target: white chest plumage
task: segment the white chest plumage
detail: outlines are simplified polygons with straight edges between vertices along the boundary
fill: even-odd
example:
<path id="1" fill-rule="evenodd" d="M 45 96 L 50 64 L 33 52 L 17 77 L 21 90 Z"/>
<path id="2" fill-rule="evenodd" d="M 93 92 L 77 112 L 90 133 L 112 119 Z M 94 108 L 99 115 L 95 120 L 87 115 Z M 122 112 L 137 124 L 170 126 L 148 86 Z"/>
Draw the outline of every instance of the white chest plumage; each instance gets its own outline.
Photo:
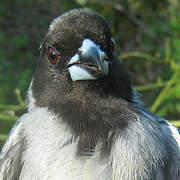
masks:
<path id="1" fill-rule="evenodd" d="M 38 179 L 49 180 L 85 180 L 100 180 L 104 180 L 109 179 L 108 170 L 108 162 L 104 163 L 99 161 L 99 155 L 98 151 L 92 156 L 88 158 L 76 158 L 77 140 L 74 140 L 70 131 L 57 117 L 44 108 L 36 108 L 36 110 L 32 110 L 28 114 L 27 118 L 23 120 L 23 124 L 27 128 L 23 131 L 26 138 L 25 143 L 25 149 L 22 155 L 22 160 L 23 164 L 21 173 L 20 180 L 34 180 Z"/>
<path id="2" fill-rule="evenodd" d="M 3 149 L 0 158 L 0 180 L 4 180 L 8 179 L 15 180 L 28 180 L 107 180 L 152 180 L 164 180 L 166 176 L 168 180 L 176 180 L 179 175 L 180 162 L 178 141 L 180 136 L 172 138 L 176 134 L 171 131 L 170 126 L 177 134 L 177 130 L 170 124 L 165 124 L 165 121 L 160 125 L 158 121 L 149 118 L 142 115 L 137 115 L 137 121 L 130 123 L 127 129 L 124 130 L 123 133 L 116 137 L 114 142 L 112 145 L 110 154 L 104 160 L 100 155 L 101 145 L 99 145 L 91 156 L 77 157 L 77 150 L 78 138 L 74 140 L 70 129 L 62 121 L 60 117 L 58 117 L 47 109 L 34 106 L 31 107 L 26 115 L 22 116 L 15 128 L 14 128 Z"/>

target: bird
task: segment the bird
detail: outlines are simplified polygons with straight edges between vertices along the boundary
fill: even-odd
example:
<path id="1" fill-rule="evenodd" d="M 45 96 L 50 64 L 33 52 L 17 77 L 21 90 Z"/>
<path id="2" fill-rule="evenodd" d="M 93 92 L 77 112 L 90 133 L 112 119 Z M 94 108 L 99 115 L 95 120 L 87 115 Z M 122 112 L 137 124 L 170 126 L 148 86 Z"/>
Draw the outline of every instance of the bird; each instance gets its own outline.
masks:
<path id="1" fill-rule="evenodd" d="M 71 10 L 57 17 L 51 22 L 47 33 L 41 43 L 39 48 L 40 54 L 38 64 L 28 90 L 27 97 L 27 112 L 21 116 L 12 129 L 2 149 L 0 156 L 0 180 L 175 180 L 180 179 L 180 136 L 177 128 L 170 122 L 156 115 L 145 109 L 143 104 L 139 99 L 139 93 L 134 89 L 130 74 L 124 65 L 118 58 L 115 51 L 116 46 L 109 26 L 105 19 L 100 15 L 92 10 L 85 8 Z"/>

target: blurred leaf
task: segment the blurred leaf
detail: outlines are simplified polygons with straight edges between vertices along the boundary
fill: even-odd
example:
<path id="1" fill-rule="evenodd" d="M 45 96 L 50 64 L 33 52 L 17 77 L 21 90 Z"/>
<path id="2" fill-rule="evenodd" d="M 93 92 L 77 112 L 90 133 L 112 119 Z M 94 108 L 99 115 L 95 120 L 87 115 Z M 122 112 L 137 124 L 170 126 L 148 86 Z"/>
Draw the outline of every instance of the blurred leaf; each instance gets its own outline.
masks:
<path id="1" fill-rule="evenodd" d="M 28 38 L 25 36 L 19 35 L 21 36 L 16 36 L 12 39 L 12 43 L 17 47 L 22 47 L 28 44 Z"/>

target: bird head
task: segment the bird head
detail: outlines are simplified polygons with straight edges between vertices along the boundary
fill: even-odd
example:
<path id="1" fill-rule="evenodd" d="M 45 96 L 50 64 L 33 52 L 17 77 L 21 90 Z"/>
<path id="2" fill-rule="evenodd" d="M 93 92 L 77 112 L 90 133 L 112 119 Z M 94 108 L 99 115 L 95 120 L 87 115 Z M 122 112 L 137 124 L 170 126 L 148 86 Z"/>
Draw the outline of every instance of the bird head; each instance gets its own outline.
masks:
<path id="1" fill-rule="evenodd" d="M 104 19 L 100 16 L 93 12 L 87 9 L 82 9 L 80 10 L 74 10 L 67 13 L 55 19 L 51 24 L 49 28 L 49 31 L 46 36 L 43 43 L 45 50 L 46 58 L 49 64 L 55 66 L 59 66 L 59 71 L 61 68 L 61 71 L 68 70 L 70 76 L 72 81 L 85 80 L 95 80 L 107 75 L 109 71 L 109 61 L 111 61 L 114 49 L 114 42 L 112 38 L 111 32 L 108 25 Z"/>
<path id="2" fill-rule="evenodd" d="M 64 14 L 54 19 L 50 25 L 47 33 L 40 46 L 40 61 L 37 69 L 35 73 L 32 85 L 32 91 L 38 105 L 41 106 L 49 106 L 50 104 L 59 103 L 62 99 L 70 97 L 73 99 L 74 96 L 81 98 L 85 92 L 92 90 L 92 89 L 101 94 L 118 94 L 124 98 L 130 98 L 131 94 L 131 85 L 129 76 L 124 69 L 121 63 L 116 60 L 114 53 L 115 45 L 110 28 L 104 18 L 96 13 L 88 9 L 75 9 Z"/>

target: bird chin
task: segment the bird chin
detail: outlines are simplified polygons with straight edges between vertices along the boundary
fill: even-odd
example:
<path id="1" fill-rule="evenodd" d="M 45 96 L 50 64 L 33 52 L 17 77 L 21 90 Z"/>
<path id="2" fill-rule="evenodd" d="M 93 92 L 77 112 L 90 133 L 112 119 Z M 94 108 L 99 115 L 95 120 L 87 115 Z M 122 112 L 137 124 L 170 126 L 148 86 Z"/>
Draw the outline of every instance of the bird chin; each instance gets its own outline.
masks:
<path id="1" fill-rule="evenodd" d="M 68 69 L 69 72 L 71 77 L 72 81 L 87 80 L 94 80 L 99 79 L 105 75 L 106 74 L 104 70 L 106 69 L 98 70 L 98 68 L 80 64 L 75 64 L 71 66 Z"/>

